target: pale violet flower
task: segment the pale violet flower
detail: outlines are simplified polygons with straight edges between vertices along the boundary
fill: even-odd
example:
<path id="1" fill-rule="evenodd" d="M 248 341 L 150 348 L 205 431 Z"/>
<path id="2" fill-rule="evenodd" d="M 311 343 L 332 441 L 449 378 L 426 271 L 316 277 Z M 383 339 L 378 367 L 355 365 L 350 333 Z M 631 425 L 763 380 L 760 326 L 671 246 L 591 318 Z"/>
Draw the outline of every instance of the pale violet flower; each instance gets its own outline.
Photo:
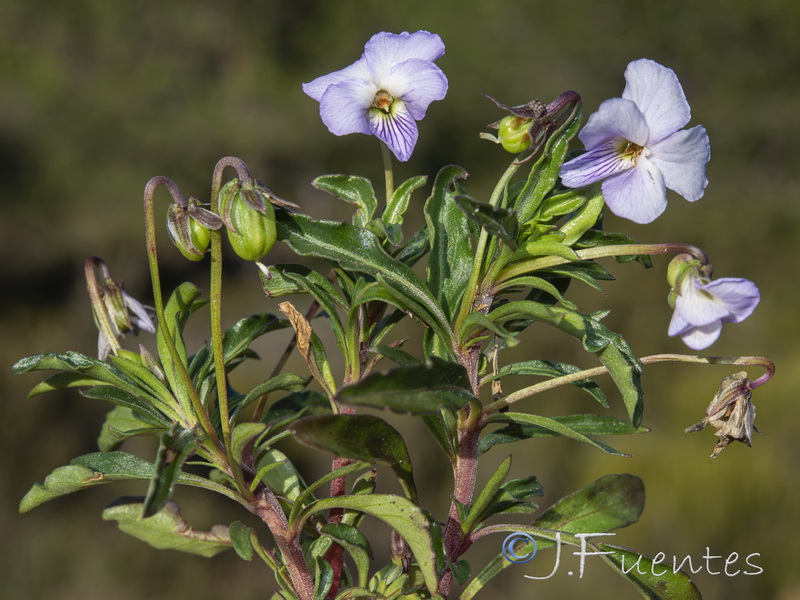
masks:
<path id="1" fill-rule="evenodd" d="M 695 350 L 702 350 L 713 344 L 719 337 L 723 323 L 732 323 L 741 322 L 752 314 L 760 299 L 759 290 L 753 282 L 740 278 L 724 278 L 712 281 L 699 276 L 696 272 L 680 278 L 675 292 L 674 311 L 668 330 L 670 336 L 679 336 L 686 345 Z"/>
<path id="2" fill-rule="evenodd" d="M 586 147 L 587 152 L 563 164 L 560 175 L 565 186 L 578 188 L 602 181 L 602 190 L 607 206 L 617 215 L 639 223 L 649 223 L 663 213 L 667 206 L 666 187 L 693 202 L 702 197 L 707 183 L 705 169 L 710 157 L 709 141 L 705 129 L 699 125 L 687 130 L 681 129 L 690 121 L 690 109 L 679 81 L 672 70 L 648 59 L 630 62 L 625 72 L 626 86 L 621 97 L 604 101 L 580 132 L 579 137 Z"/>
<path id="3" fill-rule="evenodd" d="M 385 143 L 401 162 L 410 158 L 418 137 L 417 121 L 423 118 L 430 103 L 444 98 L 448 88 L 447 77 L 433 62 L 444 54 L 445 48 L 439 36 L 425 31 L 410 33 L 393 34 L 385 32 L 374 35 L 367 43 L 360 59 L 346 68 L 320 77 L 303 85 L 304 92 L 320 103 L 320 115 L 327 128 L 336 135 L 359 133 L 375 135 Z"/>

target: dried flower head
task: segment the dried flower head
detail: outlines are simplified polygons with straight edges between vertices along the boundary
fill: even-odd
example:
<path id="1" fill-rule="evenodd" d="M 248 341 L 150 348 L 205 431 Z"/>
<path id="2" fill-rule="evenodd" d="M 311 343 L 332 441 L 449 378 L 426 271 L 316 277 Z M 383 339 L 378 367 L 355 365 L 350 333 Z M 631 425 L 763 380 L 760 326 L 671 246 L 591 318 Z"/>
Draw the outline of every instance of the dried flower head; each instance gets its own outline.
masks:
<path id="1" fill-rule="evenodd" d="M 759 431 L 753 426 L 756 413 L 755 407 L 750 401 L 752 395 L 750 383 L 746 372 L 742 371 L 723 379 L 719 390 L 706 410 L 706 417 L 701 421 L 685 430 L 688 433 L 702 430 L 708 425 L 712 425 L 717 431 L 715 435 L 721 437 L 710 457 L 714 458 L 733 441 L 740 441 L 750 447 L 752 443 L 752 434 Z"/>

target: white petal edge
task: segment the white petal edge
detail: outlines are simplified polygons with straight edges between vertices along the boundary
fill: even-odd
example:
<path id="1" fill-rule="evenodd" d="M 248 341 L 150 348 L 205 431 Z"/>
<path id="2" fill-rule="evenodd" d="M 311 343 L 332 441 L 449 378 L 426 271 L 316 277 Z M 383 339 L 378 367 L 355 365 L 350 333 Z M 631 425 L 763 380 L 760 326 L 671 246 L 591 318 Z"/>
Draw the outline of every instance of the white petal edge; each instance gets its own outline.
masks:
<path id="1" fill-rule="evenodd" d="M 650 131 L 649 143 L 653 144 L 684 127 L 691 118 L 690 108 L 681 85 L 674 71 L 650 59 L 641 59 L 629 63 L 625 72 L 626 86 L 621 97 L 634 102 L 643 113 Z"/>
<path id="2" fill-rule="evenodd" d="M 747 279 L 737 278 L 721 278 L 702 286 L 702 289 L 714 295 L 721 304 L 725 306 L 728 314 L 722 319 L 726 322 L 741 322 L 750 316 L 760 302 L 760 292 L 756 285 Z"/>
<path id="3" fill-rule="evenodd" d="M 690 279 L 681 284 L 675 302 L 675 309 L 685 321 L 695 327 L 702 327 L 730 316 L 730 311 L 726 304 L 709 291 L 696 279 Z"/>
<path id="4" fill-rule="evenodd" d="M 302 84 L 302 88 L 305 93 L 315 100 L 321 101 L 322 97 L 329 87 L 348 80 L 353 79 L 369 80 L 372 76 L 366 62 L 363 58 L 343 69 L 319 77 L 308 83 Z"/>
<path id="5" fill-rule="evenodd" d="M 363 57 L 372 73 L 377 76 L 386 75 L 394 65 L 409 59 L 420 59 L 434 62 L 446 52 L 444 44 L 438 35 L 421 30 L 414 33 L 405 32 L 398 34 L 383 32 L 374 35 L 366 44 Z"/>
<path id="6" fill-rule="evenodd" d="M 710 145 L 708 136 L 704 127 L 699 125 L 689 129 L 676 132 L 651 147 L 651 154 L 650 159 L 656 164 L 663 174 L 666 187 L 676 192 L 686 199 L 691 202 L 699 200 L 703 195 L 708 182 L 706 175 L 706 166 L 710 159 Z"/>
<path id="7" fill-rule="evenodd" d="M 419 59 L 409 59 L 394 66 L 385 77 L 377 81 L 380 88 L 385 90 L 395 97 L 399 97 L 404 101 L 409 112 L 415 120 L 422 120 L 431 102 L 444 99 L 449 85 L 447 79 L 443 72 L 432 62 Z"/>
<path id="8" fill-rule="evenodd" d="M 704 350 L 713 344 L 719 337 L 721 332 L 722 326 L 721 322 L 717 322 L 701 327 L 692 327 L 680 335 L 682 341 L 690 348 L 697 351 Z"/>
<path id="9" fill-rule="evenodd" d="M 662 175 L 654 165 L 644 156 L 639 156 L 635 167 L 612 176 L 604 180 L 601 188 L 604 195 L 606 204 L 614 214 L 640 224 L 650 223 L 663 213 L 667 206 L 666 191 Z"/>

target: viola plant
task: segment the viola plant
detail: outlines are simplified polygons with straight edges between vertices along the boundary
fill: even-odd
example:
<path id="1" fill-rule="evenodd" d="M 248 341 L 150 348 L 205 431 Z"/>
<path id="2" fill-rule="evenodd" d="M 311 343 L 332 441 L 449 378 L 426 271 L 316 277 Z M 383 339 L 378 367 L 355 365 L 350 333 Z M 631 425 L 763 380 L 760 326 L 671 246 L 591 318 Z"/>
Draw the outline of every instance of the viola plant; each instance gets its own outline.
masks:
<path id="1" fill-rule="evenodd" d="M 736 366 L 693 431 L 712 424 L 720 438 L 713 456 L 735 440 L 751 445 L 755 412 L 751 392 L 771 378 L 775 368 L 767 358 L 666 354 L 638 357 L 621 334 L 604 325 L 605 310 L 582 311 L 568 296 L 574 286 L 598 288 L 613 278 L 602 258 L 652 267 L 651 256 L 677 255 L 667 270 L 674 315 L 668 332 L 699 351 L 716 341 L 723 323 L 745 320 L 760 301 L 757 287 L 746 279 L 713 279 L 706 253 L 685 243 L 642 243 L 602 227 L 604 208 L 641 223 L 655 219 L 664 209 L 667 187 L 694 201 L 706 188 L 707 137 L 701 126 L 684 131 L 690 110 L 674 72 L 646 59 L 629 64 L 624 98 L 606 101 L 581 131 L 582 101 L 577 91 L 513 107 L 494 101 L 507 115 L 494 124 L 496 141 L 515 154 L 488 199 L 470 195 L 464 168 L 445 165 L 431 182 L 424 205 L 424 227 L 413 233 L 403 226 L 412 195 L 429 186 L 427 176 L 415 176 L 394 188 L 390 155 L 384 150 L 387 196 L 380 202 L 369 179 L 327 174 L 311 184 L 354 207 L 351 223 L 316 220 L 266 188 L 237 157 L 222 158 L 213 171 L 209 203 L 184 196 L 172 180 L 158 176 L 146 183 L 144 197 L 146 244 L 153 289 L 152 310 L 128 296 L 97 257 L 87 259 L 87 285 L 100 336 L 98 359 L 75 351 L 28 356 L 12 367 L 15 372 L 58 371 L 32 389 L 31 395 L 74 386 L 85 396 L 114 403 L 98 438 L 99 452 L 75 458 L 32 487 L 19 504 L 23 513 L 65 494 L 121 480 L 142 480 L 144 496 L 122 498 L 104 510 L 103 518 L 150 545 L 208 557 L 232 548 L 243 560 L 260 559 L 275 575 L 265 586 L 276 600 L 474 598 L 512 563 L 503 551 L 485 565 L 473 564 L 470 547 L 487 543 L 500 550 L 504 535 L 522 532 L 542 550 L 560 543 L 589 547 L 646 598 L 700 598 L 685 572 L 656 574 L 654 560 L 641 556 L 635 575 L 623 565 L 638 560 L 634 551 L 580 538 L 636 523 L 644 506 L 643 481 L 634 475 L 608 475 L 541 510 L 532 499 L 544 493 L 535 475 L 509 480 L 512 455 L 498 458 L 494 446 L 558 435 L 614 456 L 626 456 L 597 437 L 644 433 L 644 366 L 667 361 Z M 372 133 L 401 161 L 410 159 L 428 104 L 445 96 L 448 80 L 434 63 L 445 50 L 436 34 L 374 35 L 357 63 L 304 85 L 333 134 Z M 173 200 L 165 212 L 168 235 L 188 261 L 209 259 L 209 342 L 190 348 L 183 335 L 205 301 L 199 287 L 186 282 L 163 298 L 157 249 L 156 191 L 163 186 Z M 279 314 L 261 313 L 244 318 L 222 331 L 222 255 L 225 238 L 238 256 L 253 263 L 254 282 L 270 298 L 280 298 Z M 406 438 L 385 417 L 389 411 L 418 424 L 418 435 L 432 435 L 452 484 L 449 506 L 423 506 Z M 256 519 L 219 524 L 204 532 L 191 527 L 171 497 L 177 484 L 202 488 L 238 503 Z M 251 390 L 238 389 L 233 370 L 256 356 L 252 342 L 290 327 L 295 337 L 285 350 L 265 357 L 271 371 Z M 553 417 L 538 416 L 532 397 L 565 385 L 577 386 L 599 410 Z M 523 333 L 533 326 L 552 328 L 584 349 L 583 366 L 548 360 Z M 326 476 L 310 481 L 294 463 L 295 441 L 315 449 L 332 465 Z M 152 456 L 142 458 L 121 449 L 132 436 L 158 440 Z M 294 264 L 272 264 L 269 252 L 278 241 L 298 257 Z M 399 322 L 421 330 L 419 347 L 411 347 L 395 333 Z M 135 353 L 122 347 L 123 334 L 152 332 Z M 384 521 L 393 533 L 380 540 L 366 526 L 372 518 Z M 308 371 L 287 372 L 287 358 L 297 351 Z M 570 159 L 568 146 L 577 133 L 588 151 Z M 375 565 L 373 547 L 386 545 L 390 561 Z M 523 344 L 528 360 L 509 359 L 509 348 Z M 477 478 L 479 460 L 494 469 L 487 482 Z M 514 390 L 508 376 L 531 377 L 529 384 Z M 617 390 L 611 395 L 597 381 L 607 375 Z M 742 367 L 767 370 L 752 382 Z M 625 418 L 602 413 L 613 404 Z"/>

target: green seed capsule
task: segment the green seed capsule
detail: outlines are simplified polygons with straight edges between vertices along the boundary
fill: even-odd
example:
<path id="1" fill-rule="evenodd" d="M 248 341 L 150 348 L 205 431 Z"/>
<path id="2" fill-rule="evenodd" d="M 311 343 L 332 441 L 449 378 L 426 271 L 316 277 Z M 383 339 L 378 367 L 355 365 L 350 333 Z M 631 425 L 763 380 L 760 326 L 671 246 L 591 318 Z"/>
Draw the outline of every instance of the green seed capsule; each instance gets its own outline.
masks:
<path id="1" fill-rule="evenodd" d="M 238 195 L 234 200 L 231 208 L 230 219 L 237 232 L 228 229 L 228 238 L 231 245 L 238 256 L 249 261 L 257 261 L 267 254 L 274 245 L 277 235 L 275 221 L 275 213 L 271 204 L 267 202 L 265 206 L 265 215 L 247 206 Z"/>
<path id="2" fill-rule="evenodd" d="M 513 115 L 508 115 L 499 122 L 498 127 L 498 138 L 504 149 L 511 153 L 517 154 L 526 150 L 531 146 L 531 139 L 529 132 L 532 120 Z"/>

